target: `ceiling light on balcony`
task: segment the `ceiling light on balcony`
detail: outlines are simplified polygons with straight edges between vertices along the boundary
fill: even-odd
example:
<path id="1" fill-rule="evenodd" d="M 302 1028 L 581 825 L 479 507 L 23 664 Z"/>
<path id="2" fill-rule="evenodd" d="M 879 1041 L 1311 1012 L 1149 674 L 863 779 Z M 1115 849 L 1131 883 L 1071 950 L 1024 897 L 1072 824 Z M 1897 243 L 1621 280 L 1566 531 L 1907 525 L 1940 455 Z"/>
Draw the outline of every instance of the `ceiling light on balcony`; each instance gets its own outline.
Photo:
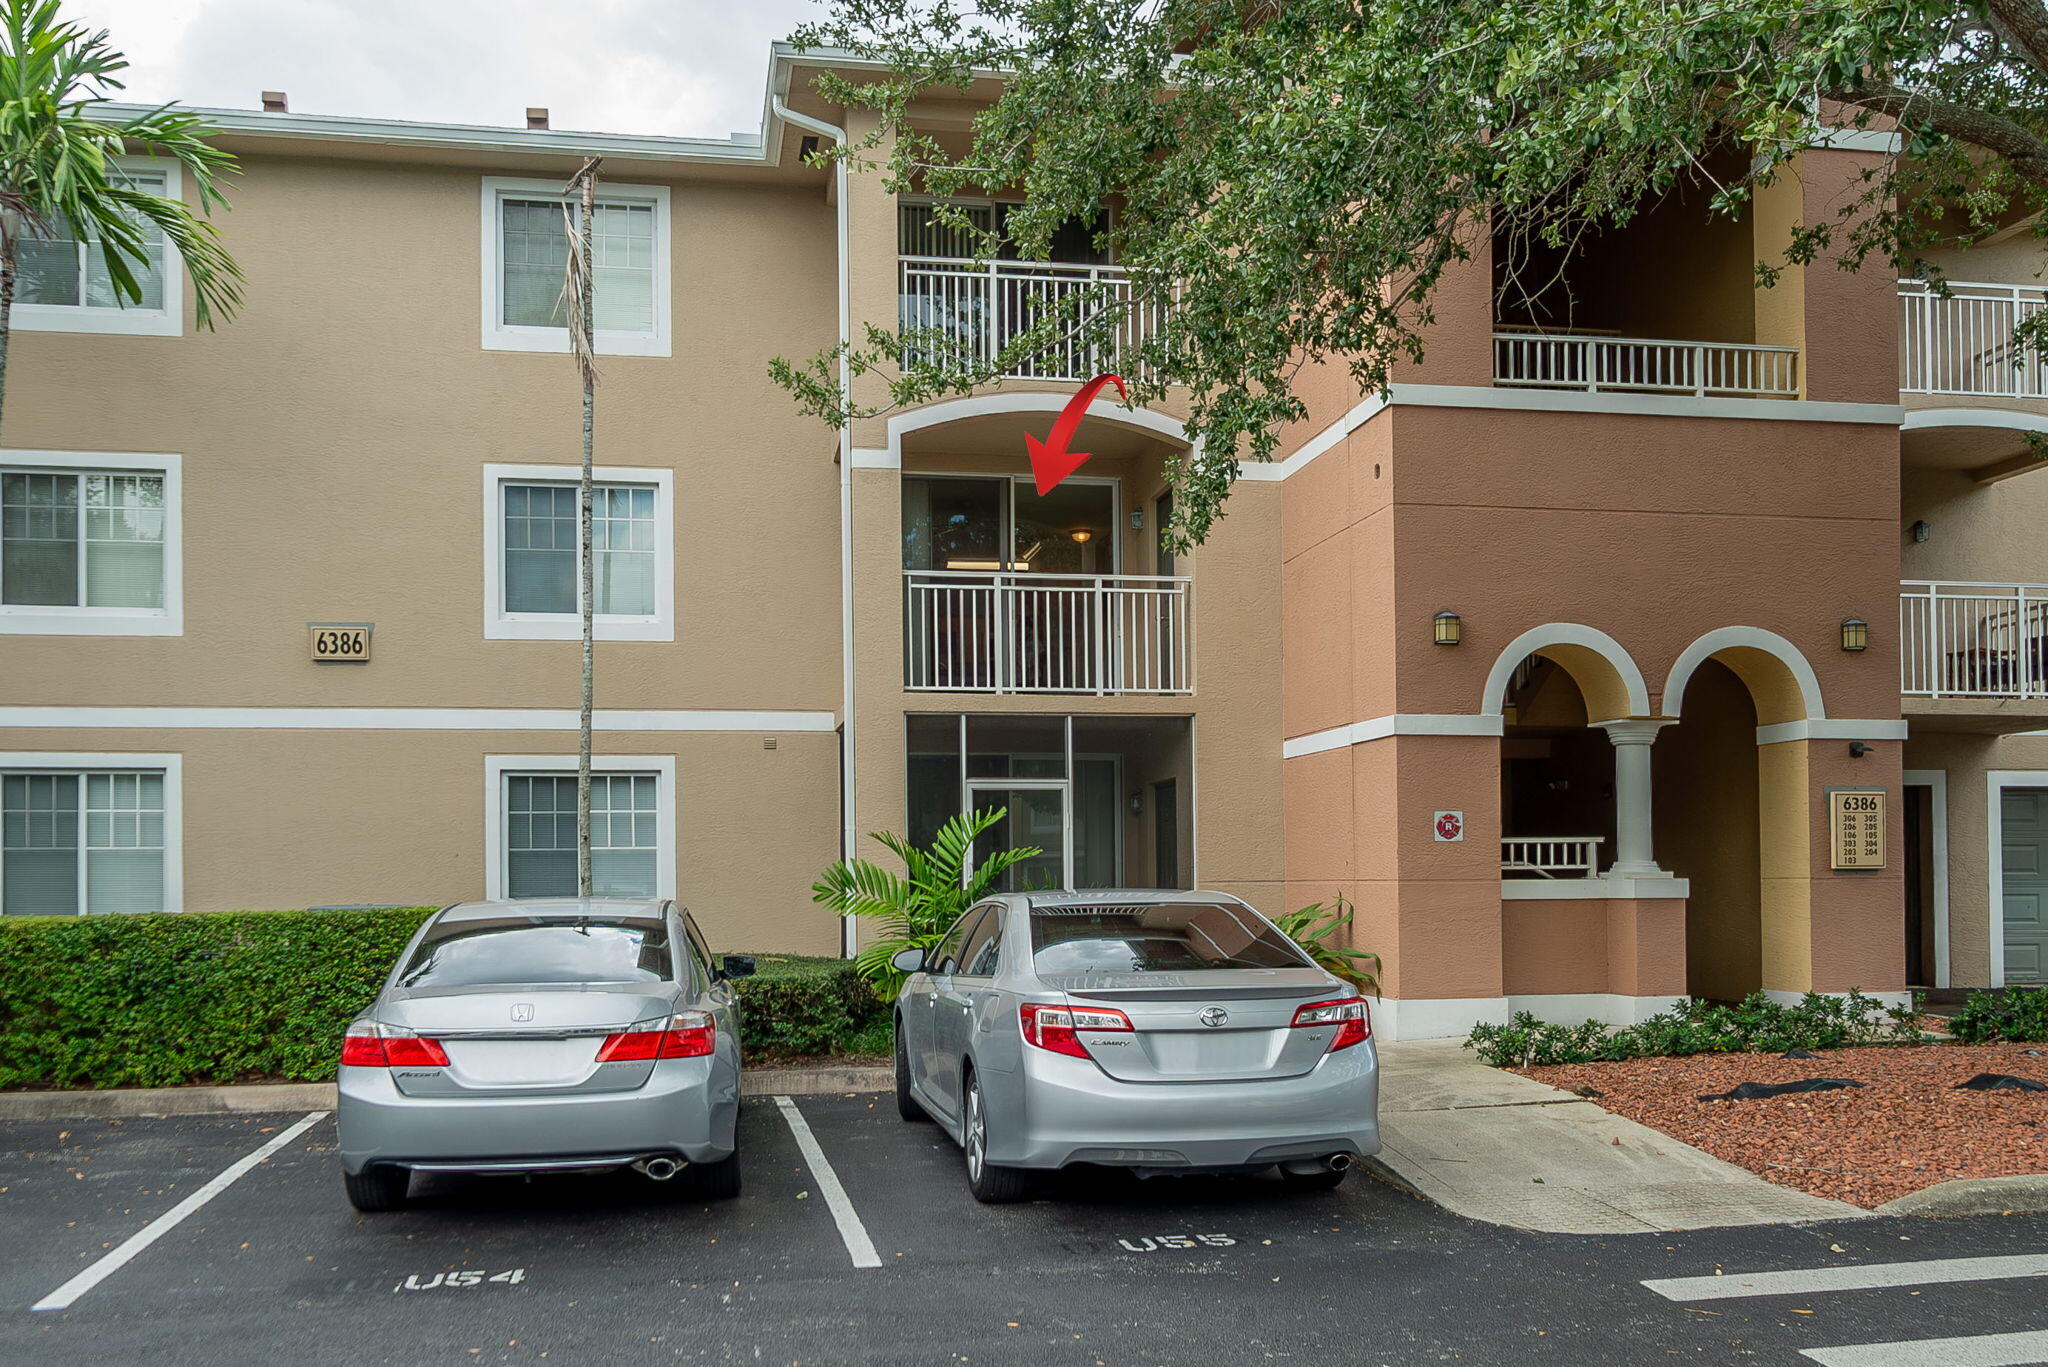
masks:
<path id="1" fill-rule="evenodd" d="M 1069 533 L 1070 538 L 1077 544 L 1086 544 L 1094 538 L 1095 533 L 1090 529 L 1075 529 Z"/>
<path id="2" fill-rule="evenodd" d="M 1841 648 L 1848 652 L 1860 652 L 1868 648 L 1868 623 L 1862 619 L 1850 618 L 1841 622 Z"/>

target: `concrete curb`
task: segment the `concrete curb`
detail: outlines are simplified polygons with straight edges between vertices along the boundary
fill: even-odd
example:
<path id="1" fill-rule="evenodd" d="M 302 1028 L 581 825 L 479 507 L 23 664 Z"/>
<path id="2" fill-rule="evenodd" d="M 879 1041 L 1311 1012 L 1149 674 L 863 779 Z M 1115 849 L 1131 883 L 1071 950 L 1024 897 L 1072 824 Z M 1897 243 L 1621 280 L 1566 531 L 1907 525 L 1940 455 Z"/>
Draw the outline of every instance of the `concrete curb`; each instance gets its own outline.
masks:
<path id="1" fill-rule="evenodd" d="M 221 1086 L 0 1093 L 0 1121 L 100 1119 L 332 1110 L 336 1103 L 335 1087 L 331 1082 Z M 742 1096 L 811 1095 L 884 1092 L 894 1089 L 891 1069 L 862 1067 L 748 1070 L 742 1074 Z"/>
<path id="2" fill-rule="evenodd" d="M 2011 1213 L 2048 1213 L 2048 1174 L 2025 1174 L 1992 1178 L 1951 1180 L 1931 1186 L 1877 1206 L 1876 1213 L 1887 1215 L 1954 1216 Z"/>

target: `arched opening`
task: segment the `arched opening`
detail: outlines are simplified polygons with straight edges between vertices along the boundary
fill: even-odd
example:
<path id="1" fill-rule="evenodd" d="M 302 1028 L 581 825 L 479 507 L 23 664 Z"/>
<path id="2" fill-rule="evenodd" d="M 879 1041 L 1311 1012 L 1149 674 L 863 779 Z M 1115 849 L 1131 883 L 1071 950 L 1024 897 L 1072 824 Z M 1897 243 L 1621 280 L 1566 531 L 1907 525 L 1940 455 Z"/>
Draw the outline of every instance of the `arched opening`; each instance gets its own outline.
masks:
<path id="1" fill-rule="evenodd" d="M 1686 933 L 1688 990 L 1692 995 L 1731 1002 L 1758 990 L 1810 978 L 1810 883 L 1806 746 L 1802 739 L 1763 744 L 1758 729 L 1825 717 L 1818 681 L 1805 657 L 1782 637 L 1759 629 L 1735 627 L 1708 633 L 1681 654 L 1667 681 L 1662 708 L 1680 720 L 1659 743 L 1654 789 L 1656 847 L 1674 873 L 1689 880 Z"/>
<path id="2" fill-rule="evenodd" d="M 1728 666 L 1711 659 L 1700 665 L 1687 686 L 1680 723 L 1667 729 L 1657 742 L 1654 778 L 1654 836 L 1660 856 L 1673 873 L 1689 881 L 1686 914 L 1687 991 L 1693 996 L 1735 1001 L 1762 986 L 1762 925 L 1757 710 L 1746 683 Z"/>
<path id="3" fill-rule="evenodd" d="M 1564 645 L 1525 656 L 1513 673 L 1504 696 L 1500 775 L 1503 877 L 1511 880 L 1595 877 L 1613 862 L 1616 846 L 1615 759 L 1608 737 L 1591 724 L 1609 715 L 1626 693 L 1612 664 L 1584 649 Z"/>

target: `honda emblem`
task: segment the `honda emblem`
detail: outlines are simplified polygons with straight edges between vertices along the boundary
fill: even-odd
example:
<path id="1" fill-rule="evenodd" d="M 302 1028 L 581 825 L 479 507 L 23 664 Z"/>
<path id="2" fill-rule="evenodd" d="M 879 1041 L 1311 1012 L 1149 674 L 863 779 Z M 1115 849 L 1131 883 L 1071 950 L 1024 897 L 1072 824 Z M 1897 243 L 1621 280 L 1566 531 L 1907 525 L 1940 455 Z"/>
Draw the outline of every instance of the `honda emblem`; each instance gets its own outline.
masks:
<path id="1" fill-rule="evenodd" d="M 510 1017 L 513 1022 L 530 1022 L 534 1016 L 534 1006 L 529 1003 L 514 1003 L 510 1009 Z"/>

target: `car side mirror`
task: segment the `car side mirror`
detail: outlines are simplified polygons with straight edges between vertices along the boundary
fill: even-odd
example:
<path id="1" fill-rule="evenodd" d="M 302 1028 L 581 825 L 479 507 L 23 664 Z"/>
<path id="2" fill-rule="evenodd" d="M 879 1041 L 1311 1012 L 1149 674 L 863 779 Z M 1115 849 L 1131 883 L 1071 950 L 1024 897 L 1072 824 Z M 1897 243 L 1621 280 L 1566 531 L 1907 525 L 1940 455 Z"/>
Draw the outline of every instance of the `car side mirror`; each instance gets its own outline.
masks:
<path id="1" fill-rule="evenodd" d="M 738 979 L 753 976 L 756 972 L 756 961 L 752 955 L 728 954 L 721 959 L 721 975 L 728 979 Z"/>
<path id="2" fill-rule="evenodd" d="M 909 948 L 898 952 L 892 957 L 891 964 L 895 970 L 908 974 L 923 971 L 925 964 L 925 951 L 917 948 Z"/>

